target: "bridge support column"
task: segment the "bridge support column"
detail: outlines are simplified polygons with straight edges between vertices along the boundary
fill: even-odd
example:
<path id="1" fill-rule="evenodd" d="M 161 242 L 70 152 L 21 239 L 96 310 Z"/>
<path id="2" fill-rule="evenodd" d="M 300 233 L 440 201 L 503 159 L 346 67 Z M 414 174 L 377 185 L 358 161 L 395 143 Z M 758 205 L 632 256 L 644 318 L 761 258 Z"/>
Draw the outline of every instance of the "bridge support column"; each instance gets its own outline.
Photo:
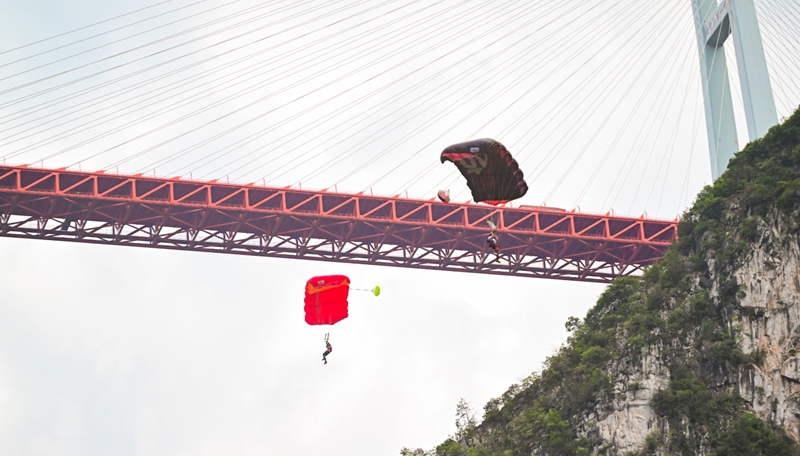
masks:
<path id="1" fill-rule="evenodd" d="M 733 35 L 740 81 L 749 136 L 751 141 L 763 136 L 778 121 L 753 0 L 723 0 L 718 5 L 716 0 L 691 0 L 697 35 L 711 164 L 712 178 L 716 179 L 724 172 L 729 161 L 739 149 L 725 55 L 722 46 L 729 35 Z"/>

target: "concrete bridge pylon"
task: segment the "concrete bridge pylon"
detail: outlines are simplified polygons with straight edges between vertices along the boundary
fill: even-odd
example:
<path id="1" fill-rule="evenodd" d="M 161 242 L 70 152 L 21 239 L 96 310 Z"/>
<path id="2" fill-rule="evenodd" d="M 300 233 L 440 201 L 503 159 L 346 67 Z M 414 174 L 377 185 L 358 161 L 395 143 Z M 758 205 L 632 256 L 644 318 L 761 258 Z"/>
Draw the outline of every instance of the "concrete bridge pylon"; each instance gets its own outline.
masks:
<path id="1" fill-rule="evenodd" d="M 752 0 L 691 0 L 697 35 L 712 175 L 715 180 L 726 170 L 729 161 L 740 148 L 738 142 L 725 54 L 722 46 L 729 36 L 733 37 L 748 133 L 751 141 L 763 136 L 778 121 L 755 6 Z"/>

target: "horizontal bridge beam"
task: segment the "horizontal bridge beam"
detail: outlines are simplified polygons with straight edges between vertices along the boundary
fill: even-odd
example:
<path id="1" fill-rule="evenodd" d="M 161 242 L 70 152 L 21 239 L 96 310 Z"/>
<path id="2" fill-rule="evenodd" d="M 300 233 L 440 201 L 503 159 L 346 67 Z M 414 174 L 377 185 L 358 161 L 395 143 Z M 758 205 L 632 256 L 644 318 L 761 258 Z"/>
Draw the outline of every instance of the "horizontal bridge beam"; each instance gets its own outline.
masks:
<path id="1" fill-rule="evenodd" d="M 8 166 L 0 166 L 0 236 L 47 239 L 317 260 L 599 282 L 607 282 L 618 276 L 640 273 L 644 267 L 660 259 L 677 235 L 677 221 L 668 221 L 585 214 L 547 208 L 509 208 L 318 191 L 149 177 Z M 500 257 L 488 251 L 485 244 L 488 219 L 496 225 L 503 251 Z"/>

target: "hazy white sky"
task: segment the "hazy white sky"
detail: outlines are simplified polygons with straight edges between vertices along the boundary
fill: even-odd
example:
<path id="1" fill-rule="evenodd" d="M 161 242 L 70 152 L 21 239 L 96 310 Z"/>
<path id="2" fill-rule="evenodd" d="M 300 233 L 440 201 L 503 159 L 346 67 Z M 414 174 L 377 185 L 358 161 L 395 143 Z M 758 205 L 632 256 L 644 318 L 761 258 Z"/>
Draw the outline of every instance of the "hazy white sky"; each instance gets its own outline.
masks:
<path id="1" fill-rule="evenodd" d="M 377 193 L 429 198 L 435 189 L 450 185 L 459 201 L 470 197 L 452 169 L 438 163 L 438 153 L 449 144 L 478 136 L 502 140 L 522 165 L 532 191 L 516 204 L 546 204 L 594 212 L 675 217 L 710 178 L 689 0 L 656 5 L 629 0 L 502 2 L 172 0 L 152 9 L 22 49 L 15 48 L 156 3 L 89 0 L 0 0 L 0 155 L 13 162 L 207 178 L 354 191 L 371 188 Z M 15 455 L 191 454 L 354 455 L 397 454 L 402 446 L 430 448 L 453 432 L 455 405 L 462 396 L 477 408 L 535 370 L 566 338 L 563 323 L 569 315 L 582 316 L 603 289 L 602 285 L 567 282 L 0 238 L 0 449 Z M 334 351 L 327 366 L 320 363 L 324 329 L 304 325 L 302 309 L 303 284 L 311 275 L 346 273 L 357 287 L 383 286 L 381 297 L 353 293 L 349 318 L 330 329 Z M 792 3 L 773 0 L 759 4 L 780 117 L 789 114 L 800 99 L 790 82 L 797 73 L 796 27 L 776 13 Z M 112 29 L 161 13 L 161 17 L 116 31 Z"/>

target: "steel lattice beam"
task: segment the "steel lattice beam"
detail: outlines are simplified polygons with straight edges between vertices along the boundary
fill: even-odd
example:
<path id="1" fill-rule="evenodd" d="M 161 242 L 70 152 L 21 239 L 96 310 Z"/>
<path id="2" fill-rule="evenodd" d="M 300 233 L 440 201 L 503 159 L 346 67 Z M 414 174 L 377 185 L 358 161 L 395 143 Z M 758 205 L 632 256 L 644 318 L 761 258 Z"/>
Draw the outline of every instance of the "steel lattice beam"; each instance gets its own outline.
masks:
<path id="1" fill-rule="evenodd" d="M 678 222 L 584 214 L 544 208 L 500 208 L 471 204 L 459 204 L 318 191 L 168 179 L 22 167 L 0 166 L 0 236 L 30 238 L 318 260 L 598 282 L 607 282 L 618 276 L 635 274 L 662 257 L 676 236 Z M 487 219 L 497 224 L 503 252 L 499 257 L 486 250 Z"/>

